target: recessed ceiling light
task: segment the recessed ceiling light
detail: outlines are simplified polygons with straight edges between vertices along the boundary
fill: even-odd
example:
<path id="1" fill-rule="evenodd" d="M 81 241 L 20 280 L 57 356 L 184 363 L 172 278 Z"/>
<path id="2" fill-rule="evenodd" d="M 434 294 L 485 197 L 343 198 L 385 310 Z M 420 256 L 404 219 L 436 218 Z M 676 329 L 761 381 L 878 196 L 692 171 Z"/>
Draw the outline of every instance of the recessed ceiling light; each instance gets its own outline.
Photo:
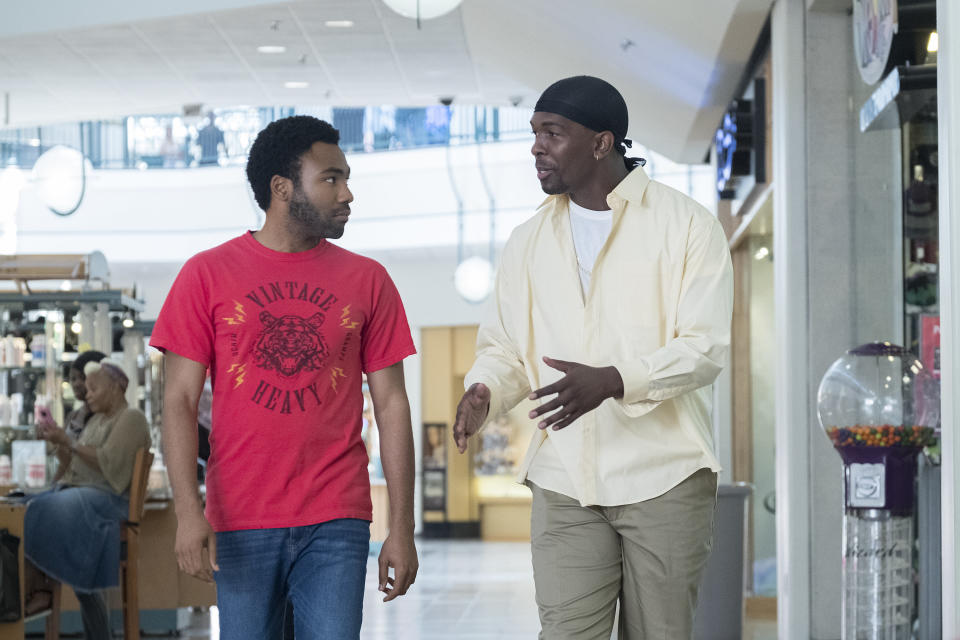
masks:
<path id="1" fill-rule="evenodd" d="M 309 82 L 300 81 L 289 81 L 284 83 L 284 87 L 288 89 L 301 89 L 309 87 Z"/>
<path id="2" fill-rule="evenodd" d="M 281 54 L 286 52 L 286 47 L 277 45 L 265 45 L 263 46 L 258 46 L 257 48 L 258 52 L 266 54 Z"/>
<path id="3" fill-rule="evenodd" d="M 354 26 L 354 22 L 350 20 L 329 20 L 324 23 L 326 27 L 331 28 L 350 28 Z"/>

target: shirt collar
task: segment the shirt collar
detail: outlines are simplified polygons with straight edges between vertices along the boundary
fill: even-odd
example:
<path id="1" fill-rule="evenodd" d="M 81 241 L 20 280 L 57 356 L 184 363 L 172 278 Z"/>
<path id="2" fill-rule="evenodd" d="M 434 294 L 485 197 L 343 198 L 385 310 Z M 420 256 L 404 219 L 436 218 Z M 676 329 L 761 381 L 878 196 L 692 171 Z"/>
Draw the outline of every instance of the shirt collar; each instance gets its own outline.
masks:
<path id="1" fill-rule="evenodd" d="M 641 166 L 637 166 L 621 181 L 607 197 L 607 202 L 613 210 L 619 208 L 625 203 L 632 203 L 639 204 L 642 200 L 646 189 L 650 182 L 650 179 Z"/>

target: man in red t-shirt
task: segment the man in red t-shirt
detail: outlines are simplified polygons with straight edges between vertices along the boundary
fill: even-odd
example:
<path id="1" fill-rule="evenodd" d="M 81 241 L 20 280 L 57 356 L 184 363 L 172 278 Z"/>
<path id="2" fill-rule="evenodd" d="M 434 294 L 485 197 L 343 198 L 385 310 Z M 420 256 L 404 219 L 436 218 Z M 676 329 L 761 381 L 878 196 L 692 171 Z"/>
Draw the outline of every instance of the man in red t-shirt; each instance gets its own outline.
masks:
<path id="1" fill-rule="evenodd" d="M 381 454 L 390 502 L 389 534 L 381 550 L 379 583 L 387 601 L 405 593 L 416 577 L 418 564 L 413 537 L 413 440 L 401 360 L 415 352 L 400 296 L 382 265 L 327 242 L 343 235 L 353 197 L 347 185 L 350 169 L 339 146 L 339 132 L 326 122 L 306 115 L 274 121 L 259 134 L 249 153 L 247 173 L 256 201 L 267 214 L 263 227 L 193 256 L 183 267 L 168 296 L 152 333 L 151 344 L 165 352 L 164 449 L 178 520 L 176 551 L 180 568 L 193 576 L 216 581 L 222 638 L 263 640 L 280 637 L 286 601 L 293 605 L 296 638 L 358 638 L 372 512 L 366 450 L 361 437 L 362 375 L 366 373 L 380 432 Z M 197 405 L 209 369 L 213 387 L 211 451 L 206 474 L 206 510 L 202 508 L 196 482 Z"/>

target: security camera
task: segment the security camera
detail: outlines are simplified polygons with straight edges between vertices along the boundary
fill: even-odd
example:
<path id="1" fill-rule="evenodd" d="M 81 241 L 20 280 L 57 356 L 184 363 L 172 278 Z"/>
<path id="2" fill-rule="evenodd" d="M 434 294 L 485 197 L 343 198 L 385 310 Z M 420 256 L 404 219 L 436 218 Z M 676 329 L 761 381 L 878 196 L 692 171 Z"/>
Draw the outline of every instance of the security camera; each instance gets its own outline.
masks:
<path id="1" fill-rule="evenodd" d="M 512 106 L 516 107 L 522 102 L 523 98 L 522 96 L 516 95 L 515 96 L 511 96 L 510 95 L 509 100 Z"/>
<path id="2" fill-rule="evenodd" d="M 439 102 L 443 105 L 446 106 L 450 106 L 454 100 L 454 97 L 450 96 L 444 96 L 439 98 Z"/>

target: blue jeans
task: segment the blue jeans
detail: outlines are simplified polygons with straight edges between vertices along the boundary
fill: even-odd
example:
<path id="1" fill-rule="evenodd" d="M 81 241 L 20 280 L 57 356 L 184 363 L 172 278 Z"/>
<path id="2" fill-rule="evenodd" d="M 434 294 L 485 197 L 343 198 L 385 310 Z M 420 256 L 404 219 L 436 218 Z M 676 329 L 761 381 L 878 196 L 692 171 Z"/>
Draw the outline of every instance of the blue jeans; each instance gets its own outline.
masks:
<path id="1" fill-rule="evenodd" d="M 293 605 L 296 640 L 346 640 L 358 638 L 361 626 L 364 586 L 369 545 L 369 522 L 357 519 L 339 519 L 315 525 L 289 528 L 244 530 L 217 533 L 217 560 L 220 570 L 215 573 L 220 623 L 220 637 L 224 640 L 279 640 L 282 636 L 284 614 L 288 600 Z"/>

